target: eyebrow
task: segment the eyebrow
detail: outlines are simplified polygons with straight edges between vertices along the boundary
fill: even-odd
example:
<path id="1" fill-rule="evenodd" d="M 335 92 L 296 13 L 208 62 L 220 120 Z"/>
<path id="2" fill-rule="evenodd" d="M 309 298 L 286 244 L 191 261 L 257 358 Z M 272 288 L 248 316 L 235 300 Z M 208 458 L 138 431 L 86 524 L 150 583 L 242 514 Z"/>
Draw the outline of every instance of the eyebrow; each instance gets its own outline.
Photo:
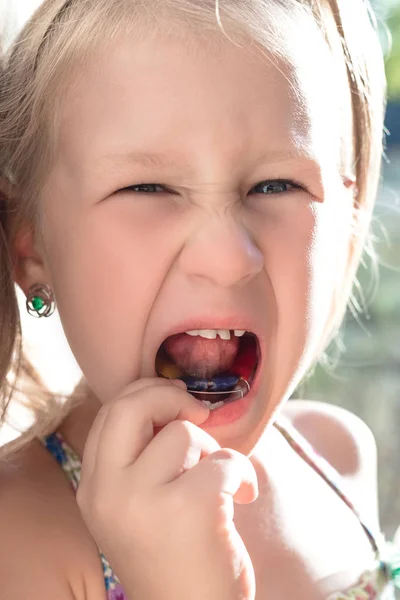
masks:
<path id="1" fill-rule="evenodd" d="M 145 167 L 170 168 L 177 168 L 181 166 L 166 155 L 161 154 L 132 151 L 132 152 L 109 155 L 102 157 L 101 160 L 109 161 L 114 163 L 121 164 L 127 163 L 128 164 L 135 163 L 141 166 Z"/>
<path id="2" fill-rule="evenodd" d="M 181 170 L 186 167 L 188 171 L 193 172 L 195 168 L 187 163 L 180 163 L 175 161 L 170 157 L 164 154 L 132 151 L 126 153 L 112 154 L 103 156 L 99 161 L 111 162 L 117 165 L 136 164 L 145 168 L 153 167 L 160 169 L 166 169 Z M 320 171 L 320 165 L 315 156 L 299 148 L 294 150 L 292 149 L 272 149 L 267 151 L 257 158 L 255 162 L 256 165 L 269 161 L 273 163 L 302 161 L 310 167 L 313 166 Z"/>

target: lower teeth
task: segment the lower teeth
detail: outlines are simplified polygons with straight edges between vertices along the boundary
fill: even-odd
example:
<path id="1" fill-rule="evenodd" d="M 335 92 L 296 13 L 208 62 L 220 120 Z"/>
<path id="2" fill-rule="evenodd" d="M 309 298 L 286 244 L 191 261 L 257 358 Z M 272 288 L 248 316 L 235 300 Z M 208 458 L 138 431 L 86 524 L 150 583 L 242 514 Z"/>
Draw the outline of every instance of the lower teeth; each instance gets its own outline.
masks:
<path id="1" fill-rule="evenodd" d="M 212 411 L 222 406 L 224 406 L 225 402 L 223 401 L 215 403 L 211 403 L 211 402 L 206 400 L 202 400 L 202 403 L 205 405 Z"/>

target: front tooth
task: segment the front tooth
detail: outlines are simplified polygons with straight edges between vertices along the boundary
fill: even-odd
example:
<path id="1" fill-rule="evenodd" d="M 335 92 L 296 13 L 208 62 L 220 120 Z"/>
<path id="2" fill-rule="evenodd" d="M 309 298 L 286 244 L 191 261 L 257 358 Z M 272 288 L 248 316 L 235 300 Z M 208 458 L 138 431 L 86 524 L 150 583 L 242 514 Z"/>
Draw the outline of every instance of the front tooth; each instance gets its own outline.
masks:
<path id="1" fill-rule="evenodd" d="M 217 331 L 215 330 L 199 330 L 198 334 L 202 337 L 208 339 L 216 339 L 217 335 Z"/>
<path id="2" fill-rule="evenodd" d="M 226 340 L 231 340 L 231 335 L 230 330 L 192 330 L 184 332 L 192 337 L 199 336 L 208 339 L 216 339 L 217 335 L 219 335 L 221 339 Z"/>
<path id="3" fill-rule="evenodd" d="M 234 335 L 238 337 L 241 337 L 245 334 L 245 330 L 234 330 Z"/>
<path id="4" fill-rule="evenodd" d="M 226 340 L 230 340 L 231 338 L 230 330 L 217 330 L 217 332 L 221 339 Z"/>

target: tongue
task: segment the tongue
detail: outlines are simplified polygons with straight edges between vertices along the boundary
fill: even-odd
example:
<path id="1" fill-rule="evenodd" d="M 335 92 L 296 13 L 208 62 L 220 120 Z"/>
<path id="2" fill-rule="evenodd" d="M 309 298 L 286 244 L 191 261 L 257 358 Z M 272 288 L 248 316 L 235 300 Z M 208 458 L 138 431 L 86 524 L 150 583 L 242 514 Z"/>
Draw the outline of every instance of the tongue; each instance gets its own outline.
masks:
<path id="1" fill-rule="evenodd" d="M 239 345 L 239 338 L 232 335 L 230 340 L 222 340 L 218 335 L 216 339 L 206 339 L 199 336 L 194 337 L 184 333 L 171 336 L 163 343 L 164 347 L 167 353 L 174 362 L 184 371 L 188 374 L 198 378 L 212 378 L 216 373 L 224 371 L 230 368 L 237 354 Z"/>

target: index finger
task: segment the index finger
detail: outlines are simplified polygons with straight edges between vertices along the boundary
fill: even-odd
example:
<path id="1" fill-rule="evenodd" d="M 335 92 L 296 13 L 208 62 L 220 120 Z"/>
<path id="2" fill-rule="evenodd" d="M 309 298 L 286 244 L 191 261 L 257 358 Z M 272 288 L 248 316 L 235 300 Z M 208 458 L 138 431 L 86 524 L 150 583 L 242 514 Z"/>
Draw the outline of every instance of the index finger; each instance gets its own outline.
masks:
<path id="1" fill-rule="evenodd" d="M 93 422 L 85 444 L 82 460 L 82 473 L 88 475 L 93 473 L 95 466 L 95 462 L 100 435 L 106 418 L 111 407 L 122 398 L 126 397 L 135 392 L 148 387 L 165 386 L 167 380 L 154 378 L 143 378 L 134 382 L 124 389 L 122 395 L 102 405 L 99 410 Z M 180 382 L 186 388 L 184 382 Z"/>
<path id="2" fill-rule="evenodd" d="M 209 409 L 184 390 L 165 382 L 164 385 L 148 386 L 120 399 L 111 406 L 104 420 L 99 436 L 96 450 L 95 469 L 99 469 L 103 472 L 112 473 L 131 465 L 143 451 L 154 437 L 156 428 L 160 428 L 177 419 L 189 421 L 196 425 L 203 423 L 209 415 Z"/>

